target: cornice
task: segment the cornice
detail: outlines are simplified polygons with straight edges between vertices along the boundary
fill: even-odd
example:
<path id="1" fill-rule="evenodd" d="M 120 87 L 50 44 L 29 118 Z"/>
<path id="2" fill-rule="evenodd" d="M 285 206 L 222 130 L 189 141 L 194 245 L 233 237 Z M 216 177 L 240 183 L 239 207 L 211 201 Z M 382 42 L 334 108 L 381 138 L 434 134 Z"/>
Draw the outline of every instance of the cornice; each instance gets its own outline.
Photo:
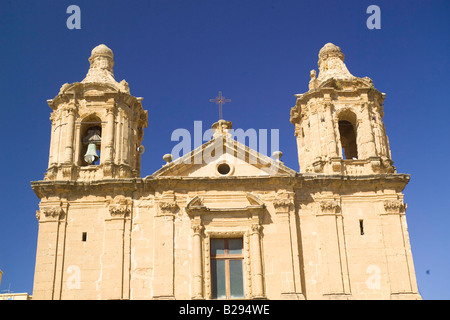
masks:
<path id="1" fill-rule="evenodd" d="M 86 83 L 76 82 L 71 84 L 64 84 L 61 88 L 59 93 L 52 99 L 46 100 L 50 107 L 54 110 L 58 109 L 59 105 L 66 103 L 71 99 L 91 101 L 106 101 L 114 97 L 118 102 L 122 102 L 130 106 L 134 106 L 143 111 L 142 103 L 143 97 L 136 97 L 127 92 L 119 90 L 111 84 L 105 83 Z"/>
<path id="2" fill-rule="evenodd" d="M 334 98 L 336 93 L 340 97 L 345 97 L 352 96 L 359 97 L 363 94 L 367 94 L 368 101 L 361 101 L 366 102 L 377 100 L 380 105 L 382 105 L 385 98 L 385 94 L 379 91 L 373 87 L 363 86 L 365 87 L 356 87 L 351 90 L 340 90 L 333 87 L 321 87 L 314 89 L 302 94 L 296 94 L 295 96 L 297 97 L 296 106 L 298 106 L 301 104 L 307 104 L 310 99 L 318 98 L 323 99 L 325 98 L 325 95 L 329 95 L 331 97 L 332 101 L 339 100 Z"/>
<path id="3" fill-rule="evenodd" d="M 113 191 L 122 193 L 139 191 L 140 192 L 153 192 L 156 190 L 172 190 L 178 188 L 187 189 L 194 188 L 196 189 L 201 188 L 210 189 L 211 186 L 224 188 L 240 186 L 253 189 L 264 188 L 271 186 L 274 188 L 281 186 L 285 187 L 290 186 L 297 189 L 310 189 L 350 187 L 354 186 L 359 188 L 386 187 L 394 188 L 400 191 L 406 186 L 410 179 L 410 174 L 379 174 L 351 176 L 347 175 L 307 174 L 296 173 L 296 175 L 244 177 L 236 177 L 232 176 L 226 177 L 158 177 L 148 176 L 144 178 L 134 178 L 108 179 L 89 181 L 59 180 L 54 180 L 32 181 L 31 186 L 33 190 L 39 198 L 46 197 L 50 195 L 93 192 L 101 194 Z"/>

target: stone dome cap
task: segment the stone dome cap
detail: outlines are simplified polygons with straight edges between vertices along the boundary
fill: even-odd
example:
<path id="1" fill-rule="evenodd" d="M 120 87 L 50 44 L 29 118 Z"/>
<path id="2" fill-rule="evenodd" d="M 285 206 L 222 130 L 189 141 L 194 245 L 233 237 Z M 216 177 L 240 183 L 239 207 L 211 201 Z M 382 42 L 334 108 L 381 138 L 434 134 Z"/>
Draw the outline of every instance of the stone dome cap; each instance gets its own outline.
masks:
<path id="1" fill-rule="evenodd" d="M 345 56 L 342 52 L 340 48 L 332 43 L 327 43 L 320 49 L 319 54 L 319 60 L 323 60 L 328 58 L 329 57 L 337 57 L 344 61 Z"/>
<path id="2" fill-rule="evenodd" d="M 322 82 L 327 80 L 331 78 L 338 79 L 350 79 L 355 78 L 348 70 L 344 62 L 344 57 L 345 57 L 340 48 L 332 43 L 327 43 L 320 49 L 319 54 L 319 59 L 318 63 L 319 69 L 318 82 L 313 87 L 318 85 Z M 313 75 L 311 74 L 312 81 L 315 80 Z"/>
<path id="3" fill-rule="evenodd" d="M 100 56 L 107 57 L 113 59 L 114 55 L 113 56 L 113 52 L 110 48 L 103 44 L 101 44 L 97 46 L 91 51 L 91 55 L 90 60 L 95 58 L 96 57 Z"/>
<path id="4" fill-rule="evenodd" d="M 91 55 L 89 59 L 90 67 L 88 73 L 82 83 L 108 83 L 117 86 L 118 84 L 115 80 L 113 71 L 114 63 L 113 54 L 112 50 L 105 45 L 104 44 L 100 44 L 91 51 Z"/>

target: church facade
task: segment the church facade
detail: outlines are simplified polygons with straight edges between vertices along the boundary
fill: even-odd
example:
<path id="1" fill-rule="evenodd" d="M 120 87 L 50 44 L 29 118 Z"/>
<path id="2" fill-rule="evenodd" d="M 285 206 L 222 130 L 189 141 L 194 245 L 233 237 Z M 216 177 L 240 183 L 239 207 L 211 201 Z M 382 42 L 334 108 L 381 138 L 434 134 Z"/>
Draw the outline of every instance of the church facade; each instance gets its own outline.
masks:
<path id="1" fill-rule="evenodd" d="M 62 85 L 58 95 L 48 102 L 51 109 L 51 137 L 48 168 L 42 180 L 30 183 L 40 202 L 36 216 L 39 223 L 33 299 L 383 299 L 420 299 L 417 286 L 406 221 L 403 192 L 410 175 L 397 173 L 392 161 L 388 139 L 383 122 L 383 103 L 385 95 L 373 87 L 372 79 L 355 77 L 347 70 L 341 49 L 329 42 L 319 52 L 319 74 L 312 70 L 308 92 L 299 95 L 290 113 L 298 148 L 299 171 L 285 167 L 278 152 L 269 158 L 232 139 L 232 122 L 221 119 L 212 126 L 214 134 L 211 140 L 180 158 L 164 157 L 166 164 L 152 175 L 142 178 L 140 174 L 143 134 L 149 118 L 142 105 L 142 98 L 132 96 L 125 80 L 117 83 L 113 73 L 114 59 L 112 50 L 102 44 L 92 50 L 89 70 L 84 81 Z"/>

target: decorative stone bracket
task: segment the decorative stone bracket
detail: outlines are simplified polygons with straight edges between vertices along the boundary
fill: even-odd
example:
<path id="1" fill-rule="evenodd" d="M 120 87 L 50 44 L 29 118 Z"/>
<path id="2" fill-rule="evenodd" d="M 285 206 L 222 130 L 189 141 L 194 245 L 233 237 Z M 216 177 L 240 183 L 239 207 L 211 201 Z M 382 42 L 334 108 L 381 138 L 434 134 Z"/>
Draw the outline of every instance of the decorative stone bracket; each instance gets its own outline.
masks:
<path id="1" fill-rule="evenodd" d="M 340 213 L 340 205 L 338 201 L 334 200 L 323 200 L 319 202 L 320 210 L 320 214 L 333 214 Z"/>
<path id="2" fill-rule="evenodd" d="M 277 199 L 273 201 L 274 208 L 278 211 L 276 212 L 283 211 L 288 211 L 291 206 L 293 203 L 291 199 Z"/>
<path id="3" fill-rule="evenodd" d="M 170 214 L 174 214 L 178 208 L 178 206 L 176 202 L 174 201 L 163 201 L 159 203 L 159 207 L 162 214 L 165 215 Z"/>
<path id="4" fill-rule="evenodd" d="M 290 212 L 294 205 L 293 201 L 293 197 L 294 197 L 292 193 L 283 192 L 279 192 L 273 202 L 274 210 L 275 208 L 275 213 L 278 215 L 288 215 L 289 217 L 289 212 Z"/>
<path id="5" fill-rule="evenodd" d="M 41 209 L 36 211 L 36 216 L 39 221 L 41 221 L 42 215 L 45 217 L 45 220 L 59 220 L 63 218 L 65 213 L 61 203 L 59 203 L 59 204 L 42 208 Z"/>
<path id="6" fill-rule="evenodd" d="M 131 211 L 131 209 L 125 205 L 115 204 L 117 205 L 110 205 L 109 210 L 110 213 L 112 217 L 125 217 L 130 215 Z"/>
<path id="7" fill-rule="evenodd" d="M 387 214 L 404 214 L 406 210 L 407 206 L 402 200 L 385 200 L 383 203 L 386 215 Z"/>
<path id="8" fill-rule="evenodd" d="M 158 198 L 157 202 L 159 210 L 160 211 L 156 212 L 156 216 L 171 216 L 175 214 L 179 208 L 177 203 L 176 200 L 175 193 L 171 191 L 167 192 L 164 192 L 162 196 Z"/>
<path id="9" fill-rule="evenodd" d="M 119 197 L 112 201 L 109 205 L 109 210 L 111 217 L 116 218 L 123 218 L 127 217 L 131 215 L 131 208 L 132 204 L 131 200 L 127 199 L 124 197 Z"/>

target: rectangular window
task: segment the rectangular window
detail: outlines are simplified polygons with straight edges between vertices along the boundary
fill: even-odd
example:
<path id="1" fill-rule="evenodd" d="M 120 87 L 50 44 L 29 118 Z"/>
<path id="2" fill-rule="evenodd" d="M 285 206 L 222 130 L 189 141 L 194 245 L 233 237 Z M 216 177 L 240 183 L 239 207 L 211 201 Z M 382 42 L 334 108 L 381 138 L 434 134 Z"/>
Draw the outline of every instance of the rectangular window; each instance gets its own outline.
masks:
<path id="1" fill-rule="evenodd" d="M 85 242 L 87 241 L 87 232 L 83 232 L 82 235 L 82 241 Z"/>
<path id="2" fill-rule="evenodd" d="M 360 231 L 360 235 L 364 235 L 364 229 L 363 220 L 359 220 Z"/>
<path id="3" fill-rule="evenodd" d="M 224 239 L 211 239 L 210 245 L 211 247 L 211 280 L 212 298 L 217 299 L 227 299 L 242 298 L 244 297 L 243 274 L 243 242 L 242 238 L 233 239 L 231 238 L 226 238 Z"/>

